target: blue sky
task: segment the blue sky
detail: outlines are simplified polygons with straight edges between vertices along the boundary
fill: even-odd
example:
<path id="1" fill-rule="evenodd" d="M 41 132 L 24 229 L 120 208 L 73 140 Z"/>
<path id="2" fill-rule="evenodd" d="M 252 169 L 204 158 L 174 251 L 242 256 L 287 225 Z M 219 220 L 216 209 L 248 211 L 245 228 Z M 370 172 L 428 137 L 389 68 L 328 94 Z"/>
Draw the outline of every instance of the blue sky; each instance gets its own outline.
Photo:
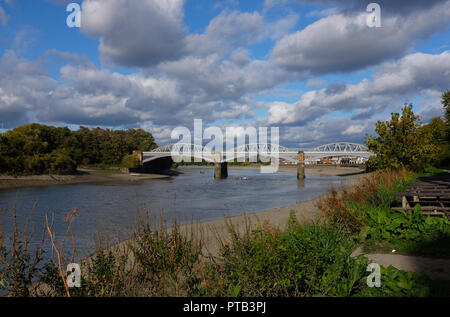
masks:
<path id="1" fill-rule="evenodd" d="M 441 114 L 440 95 L 449 88 L 450 76 L 450 2 L 445 0 L 378 1 L 381 7 L 382 28 L 369 28 L 366 22 L 368 1 L 349 0 L 267 0 L 263 1 L 211 0 L 82 0 L 81 28 L 68 28 L 66 6 L 71 0 L 0 0 L 0 128 L 13 128 L 18 125 L 33 122 L 76 128 L 81 125 L 115 128 L 140 127 L 152 132 L 159 143 L 170 142 L 170 132 L 177 126 L 191 126 L 195 118 L 203 119 L 206 125 L 279 126 L 282 143 L 291 147 L 306 148 L 334 141 L 362 142 L 366 133 L 373 133 L 376 120 L 386 120 L 391 112 L 400 110 L 403 103 L 412 102 L 424 121 Z"/>

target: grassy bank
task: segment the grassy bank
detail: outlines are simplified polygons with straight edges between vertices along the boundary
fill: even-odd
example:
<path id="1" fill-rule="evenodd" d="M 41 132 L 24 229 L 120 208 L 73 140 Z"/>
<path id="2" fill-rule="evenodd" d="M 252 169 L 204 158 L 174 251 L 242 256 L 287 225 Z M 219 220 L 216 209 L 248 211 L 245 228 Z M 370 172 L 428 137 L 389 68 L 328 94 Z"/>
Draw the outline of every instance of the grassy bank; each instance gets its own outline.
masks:
<path id="1" fill-rule="evenodd" d="M 228 222 L 228 235 L 218 234 L 219 252 L 215 254 L 206 253 L 203 247 L 205 243 L 200 225 L 181 226 L 175 221 L 171 225 L 150 217 L 141 219 L 127 242 L 111 248 L 101 244 L 93 256 L 82 263 L 82 275 L 81 288 L 68 288 L 65 283 L 67 263 L 71 261 L 70 256 L 65 259 L 63 247 L 54 245 L 54 253 L 62 255 L 45 262 L 42 253 L 30 253 L 26 239 L 15 235 L 12 241 L 4 241 L 0 257 L 0 286 L 11 296 L 142 296 L 356 296 L 450 296 L 450 281 L 432 280 L 424 275 L 398 270 L 392 267 L 381 268 L 381 288 L 370 288 L 367 284 L 369 262 L 364 256 L 351 257 L 352 252 L 359 246 L 376 250 L 392 246 L 403 253 L 448 256 L 449 223 L 447 219 L 422 216 L 418 210 L 412 214 L 390 212 L 389 206 L 397 199 L 393 194 L 417 179 L 418 175 L 403 171 L 377 173 L 362 179 L 359 184 L 351 189 L 333 190 L 321 200 L 320 206 L 324 214 L 320 222 L 300 223 L 292 214 L 285 229 L 272 226 L 269 222 L 261 223 L 255 230 L 248 225 L 241 231 Z M 48 238 L 54 235 L 51 226 L 46 226 Z"/>
<path id="2" fill-rule="evenodd" d="M 366 251 L 385 251 L 390 252 L 395 249 L 398 253 L 445 258 L 450 258 L 450 223 L 446 217 L 436 217 L 422 215 L 419 204 L 412 213 L 406 212 L 392 212 L 390 208 L 393 204 L 400 204 L 402 199 L 393 194 L 404 191 L 410 183 L 417 181 L 419 177 L 439 173 L 437 170 L 429 169 L 428 173 L 418 174 L 403 171 L 375 173 L 372 177 L 362 179 L 357 190 L 348 191 L 344 189 L 339 194 L 334 190 L 322 200 L 321 207 L 330 225 L 342 228 L 356 239 L 363 246 Z"/>

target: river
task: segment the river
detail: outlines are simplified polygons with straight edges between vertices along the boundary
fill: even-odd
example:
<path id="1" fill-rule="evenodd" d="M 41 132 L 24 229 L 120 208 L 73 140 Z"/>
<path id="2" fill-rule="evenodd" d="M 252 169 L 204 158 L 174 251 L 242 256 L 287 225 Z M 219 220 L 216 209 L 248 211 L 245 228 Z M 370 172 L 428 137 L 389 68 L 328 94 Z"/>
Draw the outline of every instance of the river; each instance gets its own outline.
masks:
<path id="1" fill-rule="evenodd" d="M 134 223 L 137 215 L 145 211 L 155 214 L 162 214 L 166 220 L 172 220 L 175 213 L 180 222 L 192 221 L 206 221 L 246 213 L 264 211 L 314 199 L 323 194 L 333 185 L 338 187 L 341 182 L 351 180 L 337 176 L 325 177 L 309 173 L 304 183 L 298 183 L 295 174 L 283 172 L 275 174 L 262 174 L 257 170 L 229 170 L 229 179 L 217 181 L 213 179 L 213 169 L 184 168 L 182 175 L 166 179 L 154 179 L 135 182 L 121 182 L 111 183 L 62 185 L 4 190 L 0 191 L 0 208 L 4 243 L 13 231 L 13 210 L 16 210 L 19 229 L 23 228 L 32 210 L 31 222 L 34 226 L 34 240 L 35 244 L 41 232 L 46 214 L 54 218 L 54 228 L 57 240 L 61 241 L 67 226 L 64 220 L 65 215 L 74 208 L 78 208 L 78 214 L 72 226 L 77 240 L 78 249 L 84 254 L 89 254 L 95 245 L 94 236 L 98 233 L 110 233 L 110 239 L 119 231 L 122 239 L 126 237 L 126 233 Z"/>

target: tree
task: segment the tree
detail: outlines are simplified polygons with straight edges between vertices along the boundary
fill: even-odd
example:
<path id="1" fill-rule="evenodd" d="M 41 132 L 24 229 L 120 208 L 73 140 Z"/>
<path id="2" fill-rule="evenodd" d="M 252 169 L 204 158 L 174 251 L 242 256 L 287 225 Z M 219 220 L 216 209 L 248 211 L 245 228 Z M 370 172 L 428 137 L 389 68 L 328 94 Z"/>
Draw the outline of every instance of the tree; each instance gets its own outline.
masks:
<path id="1" fill-rule="evenodd" d="M 450 142 L 450 90 L 446 92 L 445 92 L 442 97 L 442 103 L 444 107 L 446 123 L 447 125 L 447 142 Z"/>
<path id="2" fill-rule="evenodd" d="M 0 134 L 0 173 L 16 174 L 37 174 L 54 173 L 61 174 L 74 173 L 78 164 L 88 165 L 93 164 L 97 165 L 118 166 L 122 164 L 124 156 L 128 155 L 134 150 L 150 151 L 156 147 L 152 134 L 141 129 L 119 130 L 114 130 L 98 128 L 90 129 L 82 126 L 78 131 L 72 131 L 66 127 L 55 127 L 36 124 L 28 124 Z M 125 160 L 127 167 L 133 168 L 137 164 L 132 157 Z"/>
<path id="3" fill-rule="evenodd" d="M 448 168 L 450 164 L 450 148 L 448 140 L 448 126 L 447 122 L 438 117 L 432 119 L 430 123 L 422 127 L 430 132 L 432 136 L 432 141 L 438 148 L 439 153 L 437 158 L 434 163 L 435 167 Z"/>
<path id="4" fill-rule="evenodd" d="M 432 142 L 435 144 L 439 146 L 445 145 L 447 142 L 446 137 L 447 139 L 447 126 L 446 122 L 439 117 L 434 117 L 429 124 L 423 126 L 424 129 L 428 130 L 429 134 L 430 132 L 432 136 Z"/>
<path id="5" fill-rule="evenodd" d="M 379 136 L 366 136 L 366 143 L 369 150 L 377 155 L 371 158 L 368 163 L 368 168 L 373 169 L 396 169 L 405 167 L 416 171 L 421 170 L 430 165 L 433 160 L 437 157 L 438 151 L 438 147 L 433 141 L 433 135 L 430 129 L 425 128 L 420 124 L 419 117 L 414 114 L 412 110 L 412 105 L 406 105 L 402 110 L 402 114 L 396 113 L 392 113 L 390 121 L 384 122 L 378 121 L 376 125 L 376 132 Z"/>

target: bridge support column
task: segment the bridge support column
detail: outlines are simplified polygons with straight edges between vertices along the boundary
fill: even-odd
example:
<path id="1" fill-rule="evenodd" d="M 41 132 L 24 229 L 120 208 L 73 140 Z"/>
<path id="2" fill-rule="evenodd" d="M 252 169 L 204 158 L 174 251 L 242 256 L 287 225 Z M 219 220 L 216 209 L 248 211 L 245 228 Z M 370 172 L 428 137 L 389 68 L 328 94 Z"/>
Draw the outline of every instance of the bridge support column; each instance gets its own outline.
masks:
<path id="1" fill-rule="evenodd" d="M 133 150 L 133 155 L 134 155 L 138 158 L 140 167 L 143 167 L 143 152 L 141 151 L 135 150 L 134 152 Z"/>
<path id="2" fill-rule="evenodd" d="M 215 179 L 226 179 L 228 176 L 228 163 L 224 162 L 226 163 L 215 163 L 214 176 Z"/>
<path id="3" fill-rule="evenodd" d="M 228 163 L 226 162 L 221 162 L 221 156 L 220 154 L 216 154 L 215 157 L 215 158 L 214 179 L 224 179 L 228 178 Z"/>
<path id="4" fill-rule="evenodd" d="M 298 154 L 297 174 L 297 178 L 298 180 L 302 180 L 305 179 L 305 155 L 303 151 L 300 151 Z"/>

